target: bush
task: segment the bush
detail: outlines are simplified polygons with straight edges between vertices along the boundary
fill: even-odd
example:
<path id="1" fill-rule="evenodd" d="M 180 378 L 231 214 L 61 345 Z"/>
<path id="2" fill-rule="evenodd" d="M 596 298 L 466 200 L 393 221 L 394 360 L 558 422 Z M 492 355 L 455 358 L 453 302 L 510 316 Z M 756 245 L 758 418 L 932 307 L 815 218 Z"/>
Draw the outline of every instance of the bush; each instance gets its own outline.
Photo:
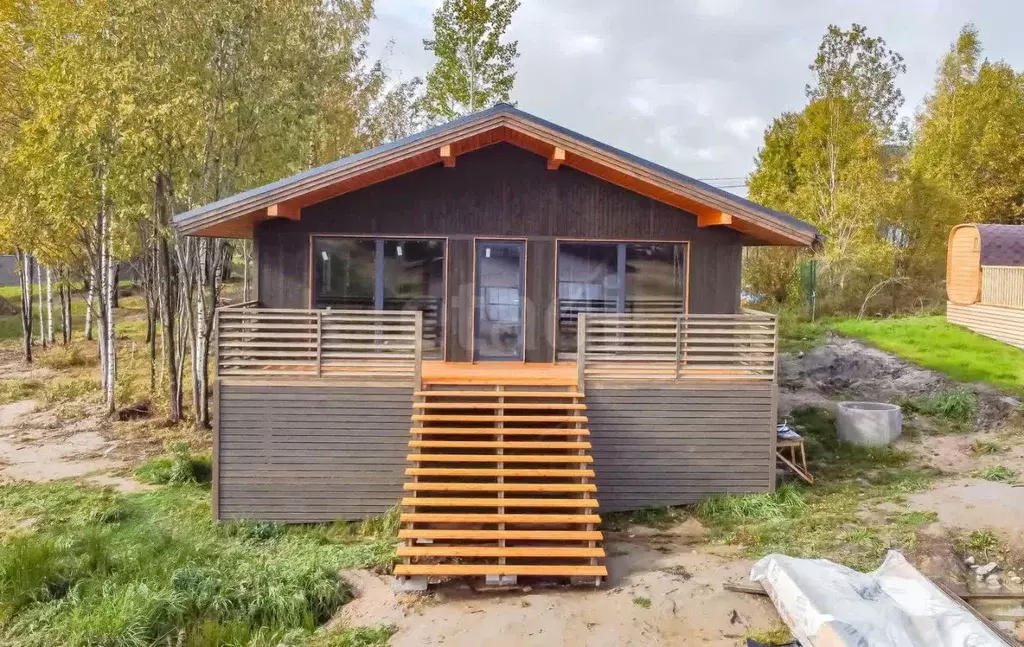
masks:
<path id="1" fill-rule="evenodd" d="M 208 455 L 192 456 L 189 444 L 182 442 L 175 442 L 167 445 L 168 456 L 151 459 L 139 466 L 134 473 L 139 480 L 145 483 L 158 485 L 192 483 L 210 483 L 212 476 L 212 458 Z"/>

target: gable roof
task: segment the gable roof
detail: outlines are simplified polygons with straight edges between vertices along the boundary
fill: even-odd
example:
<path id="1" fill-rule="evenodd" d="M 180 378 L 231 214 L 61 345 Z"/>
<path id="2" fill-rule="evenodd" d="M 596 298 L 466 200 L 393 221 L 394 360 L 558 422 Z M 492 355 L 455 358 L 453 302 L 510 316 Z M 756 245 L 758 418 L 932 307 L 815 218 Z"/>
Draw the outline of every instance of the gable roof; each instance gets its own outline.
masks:
<path id="1" fill-rule="evenodd" d="M 442 162 L 442 149 L 453 162 L 457 156 L 498 142 L 508 142 L 548 158 L 551 169 L 562 164 L 693 213 L 705 224 L 727 226 L 747 234 L 753 242 L 783 245 L 812 245 L 819 236 L 816 228 L 787 214 L 767 208 L 733 194 L 542 119 L 507 104 L 499 104 L 491 108 L 301 173 L 255 188 L 175 216 L 174 223 L 184 234 L 204 236 L 249 237 L 256 223 L 273 217 L 301 218 L 301 208 L 409 172 Z"/>

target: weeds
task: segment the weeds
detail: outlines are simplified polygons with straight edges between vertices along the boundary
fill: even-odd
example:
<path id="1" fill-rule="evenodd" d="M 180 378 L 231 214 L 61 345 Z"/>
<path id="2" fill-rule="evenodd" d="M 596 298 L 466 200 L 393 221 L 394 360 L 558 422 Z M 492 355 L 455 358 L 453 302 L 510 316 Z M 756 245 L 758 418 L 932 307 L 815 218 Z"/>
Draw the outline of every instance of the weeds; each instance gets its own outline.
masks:
<path id="1" fill-rule="evenodd" d="M 1006 483 L 1014 483 L 1018 475 L 1016 471 L 1000 465 L 1001 466 L 991 466 L 970 472 L 971 477 L 997 482 Z"/>
<path id="2" fill-rule="evenodd" d="M 0 643 L 20 647 L 48 645 L 130 647 L 159 644 L 169 635 L 181 646 L 244 645 L 255 647 L 311 644 L 326 647 L 357 647 L 386 644 L 388 628 L 313 634 L 352 594 L 338 575 L 338 569 L 394 563 L 394 543 L 392 539 L 342 543 L 330 541 L 324 526 L 283 526 L 257 522 L 215 523 L 211 520 L 208 491 L 193 483 L 128 495 L 67 484 L 21 484 L 0 486 L 0 507 L 14 519 L 32 517 L 37 521 L 31 529 L 9 536 L 0 546 Z"/>
<path id="3" fill-rule="evenodd" d="M 652 604 L 651 599 L 647 597 L 637 596 L 632 597 L 632 601 L 635 605 L 645 609 L 650 609 Z"/>
<path id="4" fill-rule="evenodd" d="M 789 629 L 783 625 L 781 625 L 773 629 L 748 632 L 745 636 L 745 638 L 767 645 L 784 645 L 793 642 L 793 637 Z"/>
<path id="5" fill-rule="evenodd" d="M 614 531 L 621 531 L 633 525 L 643 526 L 663 530 L 676 524 L 685 519 L 685 513 L 682 509 L 666 506 L 651 506 L 637 511 L 622 513 L 613 513 L 602 517 L 602 524 L 606 529 Z"/>
<path id="6" fill-rule="evenodd" d="M 169 455 L 148 460 L 137 468 L 134 473 L 137 478 L 144 483 L 161 485 L 166 484 L 201 483 L 209 483 L 212 475 L 212 457 L 207 454 L 193 457 L 189 444 L 182 442 L 173 442 L 167 444 L 165 448 Z"/>
<path id="7" fill-rule="evenodd" d="M 986 561 L 990 559 L 990 555 L 1000 551 L 1002 547 L 998 537 L 992 532 L 988 530 L 974 530 L 964 537 L 959 538 L 955 543 L 955 549 L 959 552 L 965 554 L 981 555 Z"/>
<path id="8" fill-rule="evenodd" d="M 77 345 L 62 346 L 53 346 L 48 350 L 39 354 L 36 360 L 39 365 L 58 370 L 72 368 L 98 365 L 98 358 L 94 355 L 86 356 L 83 352 L 81 347 Z"/>
<path id="9" fill-rule="evenodd" d="M 1005 452 L 1008 450 L 1008 446 L 1001 443 L 990 441 L 976 440 L 970 447 L 971 453 L 978 455 L 991 455 Z"/>
<path id="10" fill-rule="evenodd" d="M 36 397 L 43 388 L 43 382 L 33 379 L 8 379 L 6 380 L 0 380 L 0 404 L 7 404 Z"/>
<path id="11" fill-rule="evenodd" d="M 953 389 L 940 392 L 932 395 L 920 396 L 904 400 L 901 404 L 904 410 L 932 417 L 945 424 L 945 431 L 957 433 L 969 430 L 977 415 L 978 409 L 978 397 L 975 392 L 964 389 Z"/>
<path id="12" fill-rule="evenodd" d="M 802 493 L 793 485 L 784 485 L 775 492 L 742 496 L 727 495 L 711 497 L 700 502 L 696 507 L 696 513 L 705 522 L 715 524 L 735 523 L 756 520 L 775 520 L 796 518 L 807 506 Z"/>

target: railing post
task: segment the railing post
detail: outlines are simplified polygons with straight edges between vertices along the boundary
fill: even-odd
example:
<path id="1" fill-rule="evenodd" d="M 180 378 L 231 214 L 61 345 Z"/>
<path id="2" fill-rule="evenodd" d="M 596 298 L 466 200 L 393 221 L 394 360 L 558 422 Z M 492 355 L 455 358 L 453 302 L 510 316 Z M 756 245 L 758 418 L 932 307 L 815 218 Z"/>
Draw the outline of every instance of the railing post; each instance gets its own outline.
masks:
<path id="1" fill-rule="evenodd" d="M 577 387 L 581 393 L 585 393 L 585 373 L 587 337 L 587 320 L 586 313 L 579 313 L 577 327 L 577 352 L 576 357 L 578 374 L 577 379 Z"/>
<path id="2" fill-rule="evenodd" d="M 414 324 L 415 337 L 414 348 L 414 374 L 413 378 L 415 391 L 422 389 L 422 358 L 423 350 L 422 346 L 423 326 L 423 314 L 421 310 L 415 311 Z"/>
<path id="3" fill-rule="evenodd" d="M 322 314 L 323 310 L 316 310 L 316 317 L 317 328 L 316 335 L 316 373 L 318 378 L 322 377 L 322 355 L 323 345 Z"/>
<path id="4" fill-rule="evenodd" d="M 676 320 L 675 345 L 675 379 L 679 380 L 681 376 L 682 344 L 682 324 L 684 315 L 680 315 Z"/>

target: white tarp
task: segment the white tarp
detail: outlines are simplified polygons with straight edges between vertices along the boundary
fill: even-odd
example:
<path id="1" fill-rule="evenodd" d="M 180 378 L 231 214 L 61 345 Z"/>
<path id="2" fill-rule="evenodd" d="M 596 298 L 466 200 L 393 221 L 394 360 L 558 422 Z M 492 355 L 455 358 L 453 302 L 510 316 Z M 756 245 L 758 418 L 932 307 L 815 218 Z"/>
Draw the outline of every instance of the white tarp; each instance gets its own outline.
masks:
<path id="1" fill-rule="evenodd" d="M 899 552 L 890 551 L 879 569 L 871 573 L 861 573 L 827 560 L 808 560 L 773 554 L 758 561 L 752 568 L 751 580 L 761 582 L 773 601 L 783 620 L 804 647 L 1005 647 L 1009 644 L 965 608 L 948 597 L 933 583 L 916 570 Z"/>

